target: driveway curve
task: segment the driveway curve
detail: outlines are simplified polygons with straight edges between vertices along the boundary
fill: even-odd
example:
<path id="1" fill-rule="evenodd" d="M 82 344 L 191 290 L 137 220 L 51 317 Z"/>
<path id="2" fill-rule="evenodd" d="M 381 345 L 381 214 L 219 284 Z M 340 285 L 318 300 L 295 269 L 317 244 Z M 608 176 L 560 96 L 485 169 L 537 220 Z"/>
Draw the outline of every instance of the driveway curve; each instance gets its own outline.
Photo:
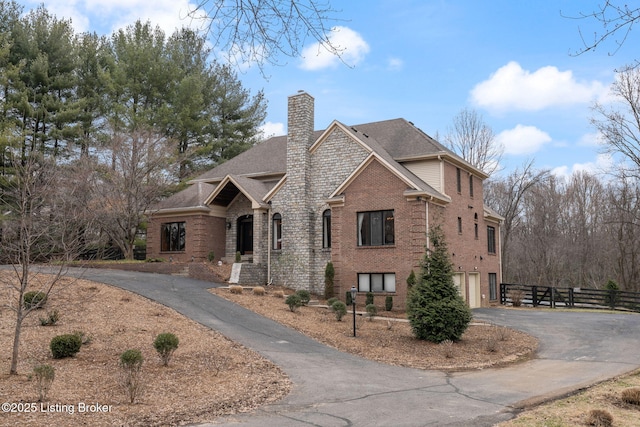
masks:
<path id="1" fill-rule="evenodd" d="M 490 426 L 513 417 L 518 410 L 526 405 L 557 396 L 630 371 L 640 367 L 639 315 L 549 311 L 486 309 L 474 309 L 474 317 L 525 331 L 541 339 L 536 359 L 503 368 L 447 373 L 389 366 L 337 351 L 299 333 L 216 296 L 206 290 L 216 284 L 182 277 L 129 271 L 90 269 L 71 269 L 68 274 L 126 289 L 161 303 L 204 325 L 220 332 L 229 338 L 257 351 L 284 369 L 294 383 L 293 391 L 281 401 L 263 407 L 251 413 L 219 418 L 214 423 L 200 426 L 324 426 Z"/>

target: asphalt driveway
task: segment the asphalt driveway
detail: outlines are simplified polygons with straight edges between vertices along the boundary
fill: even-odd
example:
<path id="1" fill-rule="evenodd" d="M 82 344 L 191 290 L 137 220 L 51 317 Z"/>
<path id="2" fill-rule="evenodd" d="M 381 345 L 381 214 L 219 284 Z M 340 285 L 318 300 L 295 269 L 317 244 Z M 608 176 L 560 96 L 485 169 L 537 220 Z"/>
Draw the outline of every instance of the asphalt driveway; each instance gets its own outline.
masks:
<path id="1" fill-rule="evenodd" d="M 488 369 L 448 374 L 437 371 L 427 371 L 389 366 L 346 354 L 321 344 L 299 333 L 218 297 L 206 291 L 214 284 L 182 277 L 125 271 L 92 269 L 86 270 L 72 269 L 69 274 L 127 289 L 170 307 L 204 325 L 219 331 L 231 339 L 257 351 L 283 368 L 294 383 L 293 391 L 284 399 L 253 412 L 219 419 L 212 425 L 273 426 L 489 426 L 512 417 L 522 405 L 569 392 L 640 367 L 640 315 L 493 309 L 474 309 L 474 317 L 517 328 L 536 336 L 541 340 L 537 359 L 500 369 Z"/>

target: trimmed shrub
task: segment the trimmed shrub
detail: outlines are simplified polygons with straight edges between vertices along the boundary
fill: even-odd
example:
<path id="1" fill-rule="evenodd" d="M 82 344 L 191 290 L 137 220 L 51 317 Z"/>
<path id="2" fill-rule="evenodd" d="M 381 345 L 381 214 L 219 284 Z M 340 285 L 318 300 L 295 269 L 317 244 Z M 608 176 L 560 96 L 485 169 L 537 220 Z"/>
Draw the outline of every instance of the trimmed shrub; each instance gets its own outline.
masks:
<path id="1" fill-rule="evenodd" d="M 385 299 L 385 310 L 388 311 L 392 311 L 393 307 L 393 297 L 391 296 L 387 296 Z"/>
<path id="2" fill-rule="evenodd" d="M 335 270 L 333 265 L 330 260 L 325 267 L 325 298 L 328 299 L 334 297 L 334 284 Z"/>
<path id="3" fill-rule="evenodd" d="M 621 396 L 622 400 L 626 403 L 636 405 L 640 405 L 640 387 L 632 387 L 623 390 Z"/>
<path id="4" fill-rule="evenodd" d="M 242 259 L 240 251 L 237 251 L 235 255 L 235 263 L 241 263 L 242 261 Z"/>
<path id="5" fill-rule="evenodd" d="M 377 307 L 373 304 L 368 304 L 365 309 L 370 319 L 377 315 Z"/>
<path id="6" fill-rule="evenodd" d="M 373 304 L 374 304 L 374 295 L 372 292 L 368 292 L 366 293 L 366 297 L 365 306 L 367 306 Z"/>
<path id="7" fill-rule="evenodd" d="M 51 326 L 56 324 L 59 319 L 59 314 L 57 310 L 53 310 L 52 312 L 47 313 L 47 316 L 43 318 L 44 317 L 39 317 L 40 324 L 43 326 Z"/>
<path id="8" fill-rule="evenodd" d="M 134 403 L 137 397 L 141 395 L 143 389 L 142 366 L 144 360 L 140 350 L 134 349 L 129 349 L 122 353 L 120 357 L 120 365 L 122 372 L 121 384 L 128 398 L 130 403 Z"/>
<path id="9" fill-rule="evenodd" d="M 337 321 L 341 321 L 347 311 L 346 308 L 346 304 L 339 300 L 335 302 L 331 306 L 335 314 L 336 318 Z"/>
<path id="10" fill-rule="evenodd" d="M 302 289 L 301 290 L 297 290 L 296 293 L 299 297 L 301 302 L 301 305 L 306 306 L 309 302 L 311 298 L 311 295 L 309 291 Z"/>
<path id="11" fill-rule="evenodd" d="M 168 366 L 170 360 L 175 350 L 178 348 L 179 340 L 174 334 L 170 333 L 160 333 L 156 338 L 153 344 L 161 359 L 164 366 Z"/>
<path id="12" fill-rule="evenodd" d="M 208 261 L 212 263 L 213 261 L 214 263 L 215 257 L 215 253 L 214 251 L 210 251 L 208 254 Z"/>
<path id="13" fill-rule="evenodd" d="M 302 307 L 302 302 L 299 295 L 295 293 L 290 295 L 286 298 L 285 302 L 289 307 L 290 311 L 295 312 L 301 305 Z"/>
<path id="14" fill-rule="evenodd" d="M 229 286 L 229 292 L 233 294 L 242 294 L 243 292 L 243 287 L 239 285 L 233 285 Z"/>
<path id="15" fill-rule="evenodd" d="M 47 395 L 55 378 L 55 370 L 51 365 L 42 364 L 34 367 L 33 371 L 36 382 L 36 387 L 38 394 L 38 398 L 41 402 L 47 400 Z"/>
<path id="16" fill-rule="evenodd" d="M 273 292 L 273 296 L 277 298 L 283 298 L 285 297 L 285 293 L 283 291 L 279 290 Z"/>
<path id="17" fill-rule="evenodd" d="M 23 307 L 26 309 L 38 308 L 42 308 L 46 303 L 47 299 L 47 295 L 43 292 L 39 291 L 32 291 L 26 292 L 23 296 Z"/>
<path id="18" fill-rule="evenodd" d="M 252 294 L 259 296 L 261 296 L 265 295 L 265 288 L 261 286 L 257 286 L 252 289 Z"/>
<path id="19" fill-rule="evenodd" d="M 50 347 L 52 354 L 53 358 L 57 359 L 74 356 L 80 349 L 82 344 L 82 340 L 80 336 L 76 334 L 63 334 L 65 335 L 60 335 L 53 338 L 50 343 Z"/>
<path id="20" fill-rule="evenodd" d="M 604 410 L 596 409 L 592 409 L 589 413 L 586 419 L 586 424 L 590 426 L 599 427 L 611 427 L 613 424 L 613 417 L 608 411 Z"/>
<path id="21" fill-rule="evenodd" d="M 338 298 L 332 297 L 327 300 L 327 306 L 330 308 L 332 308 L 333 303 L 336 303 L 334 302 L 339 301 Z"/>

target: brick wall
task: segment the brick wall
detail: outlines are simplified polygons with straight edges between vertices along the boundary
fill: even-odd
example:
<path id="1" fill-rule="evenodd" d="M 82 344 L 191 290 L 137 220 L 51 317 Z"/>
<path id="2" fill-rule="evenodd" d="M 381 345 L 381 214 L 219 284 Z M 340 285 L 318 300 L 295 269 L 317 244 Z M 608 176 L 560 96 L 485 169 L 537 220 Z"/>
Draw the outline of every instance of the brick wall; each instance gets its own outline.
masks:
<path id="1" fill-rule="evenodd" d="M 224 241 L 225 231 L 225 219 L 206 215 L 185 215 L 183 216 L 153 217 L 149 220 L 147 232 L 147 258 L 162 258 L 167 260 L 171 259 L 177 262 L 190 262 L 192 257 L 198 261 L 207 260 L 210 252 L 214 252 L 216 259 L 220 259 L 224 255 L 225 245 Z M 161 225 L 169 222 L 185 222 L 185 227 L 186 239 L 185 250 L 180 252 L 161 252 Z"/>
<path id="2" fill-rule="evenodd" d="M 416 269 L 423 254 L 426 241 L 426 207 L 424 201 L 407 201 L 403 193 L 408 186 L 381 164 L 374 160 L 360 174 L 345 191 L 345 205 L 333 207 L 332 258 L 336 272 L 335 283 L 336 294 L 343 300 L 346 291 L 357 284 L 357 273 L 396 273 L 396 291 L 392 293 L 376 293 L 375 303 L 382 306 L 387 295 L 394 296 L 394 308 L 404 308 L 406 297 L 406 280 L 412 269 Z M 357 212 L 394 210 L 395 245 L 387 246 L 357 246 Z M 366 296 L 362 292 L 358 297 L 358 303 L 363 303 Z"/>
<path id="3" fill-rule="evenodd" d="M 473 176 L 473 196 L 470 195 L 470 175 L 466 170 L 461 170 L 461 192 L 457 188 L 457 167 L 450 163 L 444 162 L 444 175 L 445 193 L 452 198 L 452 202 L 441 210 L 437 209 L 433 210 L 433 216 L 430 223 L 441 223 L 449 249 L 455 273 L 464 273 L 464 287 L 465 297 L 469 302 L 469 274 L 479 274 L 480 284 L 481 304 L 483 306 L 489 305 L 489 273 L 497 273 L 500 282 L 499 241 L 497 234 L 499 229 L 497 224 L 488 222 L 484 218 L 484 207 L 482 181 L 477 177 Z M 489 254 L 487 243 L 487 225 L 492 225 L 496 227 L 496 254 Z M 459 233 L 459 219 L 462 228 Z M 477 239 L 475 229 L 477 225 L 478 231 Z"/>

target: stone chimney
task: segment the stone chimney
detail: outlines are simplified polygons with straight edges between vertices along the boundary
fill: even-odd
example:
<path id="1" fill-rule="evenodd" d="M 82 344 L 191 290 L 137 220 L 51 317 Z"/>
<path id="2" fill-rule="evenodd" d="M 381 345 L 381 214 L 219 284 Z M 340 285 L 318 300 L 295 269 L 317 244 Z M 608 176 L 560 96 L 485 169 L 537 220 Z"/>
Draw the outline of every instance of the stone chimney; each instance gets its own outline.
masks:
<path id="1" fill-rule="evenodd" d="M 283 249 L 296 259 L 295 278 L 292 282 L 297 288 L 310 290 L 312 255 L 311 247 L 313 227 L 313 221 L 311 209 L 310 181 L 310 157 L 309 148 L 313 142 L 314 122 L 314 98 L 302 90 L 288 98 L 288 124 L 286 170 L 287 179 L 284 190 L 284 196 L 287 201 L 287 208 L 283 215 Z"/>

